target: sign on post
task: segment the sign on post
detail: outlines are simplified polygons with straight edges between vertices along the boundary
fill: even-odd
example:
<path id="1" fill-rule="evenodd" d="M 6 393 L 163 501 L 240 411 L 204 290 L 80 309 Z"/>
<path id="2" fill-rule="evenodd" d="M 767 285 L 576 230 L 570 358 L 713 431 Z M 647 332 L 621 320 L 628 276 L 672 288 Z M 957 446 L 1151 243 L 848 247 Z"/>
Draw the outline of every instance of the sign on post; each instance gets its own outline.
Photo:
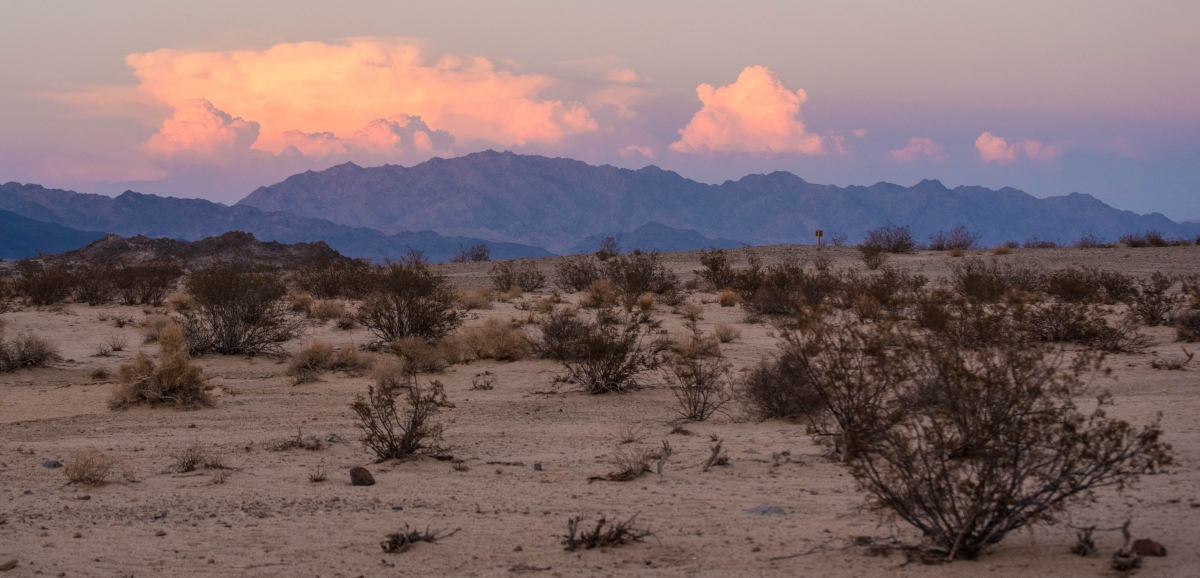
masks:
<path id="1" fill-rule="evenodd" d="M 816 230 L 815 233 L 819 248 L 822 244 L 823 230 Z"/>

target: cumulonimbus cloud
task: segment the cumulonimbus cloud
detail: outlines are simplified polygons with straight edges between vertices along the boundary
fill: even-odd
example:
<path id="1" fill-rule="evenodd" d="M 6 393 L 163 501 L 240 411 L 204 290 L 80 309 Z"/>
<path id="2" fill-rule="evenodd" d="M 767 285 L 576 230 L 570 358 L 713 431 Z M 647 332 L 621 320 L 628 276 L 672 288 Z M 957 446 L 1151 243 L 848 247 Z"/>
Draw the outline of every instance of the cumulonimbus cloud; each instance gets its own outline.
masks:
<path id="1" fill-rule="evenodd" d="M 680 140 L 670 145 L 670 150 L 681 152 L 713 151 L 734 152 L 825 154 L 826 150 L 821 137 L 807 132 L 805 126 L 798 118 L 800 107 L 808 97 L 803 89 L 793 91 L 786 89 L 772 71 L 762 66 L 751 66 L 744 69 L 734 83 L 717 88 L 704 83 L 697 88 L 697 94 L 703 106 L 680 132 Z"/>
<path id="2" fill-rule="evenodd" d="M 184 101 L 176 109 L 172 117 L 165 120 L 159 132 L 151 136 L 145 144 L 148 151 L 170 157 L 183 153 L 193 153 L 210 156 L 220 153 L 246 149 L 258 139 L 260 127 L 257 122 L 243 120 L 216 108 L 206 99 L 198 98 Z"/>
<path id="3" fill-rule="evenodd" d="M 1047 145 L 1035 140 L 1026 139 L 1010 144 L 1006 139 L 994 135 L 990 132 L 984 132 L 977 139 L 975 145 L 983 161 L 1005 164 L 1017 161 L 1019 154 L 1031 160 L 1040 161 L 1049 161 L 1053 160 L 1062 154 L 1063 148 L 1058 145 Z"/>
<path id="4" fill-rule="evenodd" d="M 928 138 L 920 137 L 911 137 L 904 148 L 889 151 L 890 156 L 897 162 L 912 162 L 920 160 L 927 160 L 940 163 L 948 160 L 943 146 Z"/>
<path id="5" fill-rule="evenodd" d="M 279 44 L 263 50 L 205 52 L 165 49 L 126 57 L 140 83 L 137 90 L 166 105 L 180 107 L 192 99 L 203 97 L 228 114 L 257 122 L 261 128 L 255 148 L 278 152 L 288 145 L 287 133 L 352 135 L 373 121 L 400 114 L 420 116 L 428 125 L 467 140 L 477 139 L 507 145 L 520 145 L 531 142 L 555 142 L 568 135 L 598 129 L 584 104 L 538 98 L 556 79 L 541 74 L 520 74 L 499 69 L 485 58 L 464 59 L 450 56 L 428 63 L 417 45 L 399 40 L 377 39 L 354 39 L 341 44 L 313 42 Z"/>
<path id="6" fill-rule="evenodd" d="M 307 133 L 300 131 L 286 131 L 284 135 L 286 145 L 310 157 L 337 156 L 358 153 L 395 155 L 400 154 L 427 155 L 446 150 L 454 143 L 454 137 L 445 131 L 436 131 L 429 128 L 420 117 L 401 114 L 388 118 L 374 120 L 348 137 L 342 138 L 331 132 Z"/>

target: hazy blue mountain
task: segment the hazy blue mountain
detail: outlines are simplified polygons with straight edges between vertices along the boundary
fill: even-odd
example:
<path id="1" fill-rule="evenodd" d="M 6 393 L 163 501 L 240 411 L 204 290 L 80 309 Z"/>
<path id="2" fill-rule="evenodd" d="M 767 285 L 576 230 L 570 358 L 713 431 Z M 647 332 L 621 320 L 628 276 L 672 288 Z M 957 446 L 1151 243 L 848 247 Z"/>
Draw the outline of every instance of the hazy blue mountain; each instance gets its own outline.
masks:
<path id="1" fill-rule="evenodd" d="M 232 231 L 245 231 L 262 240 L 289 243 L 323 241 L 344 255 L 377 259 L 402 257 L 411 247 L 423 251 L 430 260 L 441 261 L 451 258 L 459 247 L 485 242 L 490 247 L 493 258 L 540 257 L 552 255 L 542 248 L 513 243 L 495 242 L 472 237 L 445 237 L 431 231 L 403 232 L 387 235 L 377 230 L 338 224 L 323 219 L 300 216 L 280 211 L 264 211 L 245 205 L 228 206 L 200 199 L 184 199 L 143 194 L 128 191 L 114 198 L 10 182 L 0 186 L 0 208 L 28 218 L 83 230 L 101 231 L 127 237 L 139 235 L 194 241 Z M 87 242 L 68 247 L 76 248 Z"/>
<path id="2" fill-rule="evenodd" d="M 569 159 L 487 151 L 450 159 L 436 158 L 411 167 L 393 165 L 365 168 L 349 163 L 295 175 L 279 183 L 257 189 L 236 205 L 322 218 L 348 226 L 368 227 L 389 233 L 420 229 L 541 246 L 564 253 L 589 237 L 615 231 L 631 231 L 653 220 L 676 229 L 693 229 L 705 237 L 739 239 L 753 244 L 814 242 L 813 231 L 822 228 L 827 235 L 844 234 L 854 243 L 868 230 L 885 224 L 910 225 L 918 238 L 961 225 L 979 234 L 984 245 L 1031 237 L 1069 242 L 1088 232 L 1110 240 L 1127 233 L 1156 228 L 1168 236 L 1193 236 L 1200 233 L 1200 225 L 1175 223 L 1161 214 L 1140 215 L 1111 207 L 1089 195 L 1078 194 L 1040 199 L 1018 190 L 962 186 L 950 189 L 933 179 L 908 187 L 886 183 L 845 187 L 809 183 L 788 172 L 752 175 L 717 185 L 703 184 L 653 166 L 635 170 L 593 165 Z"/>
<path id="3" fill-rule="evenodd" d="M 586 238 L 566 252 L 570 254 L 596 252 L 602 240 L 608 235 L 619 235 L 619 242 L 624 251 L 639 249 L 646 251 L 658 250 L 663 252 L 696 250 L 711 248 L 737 248 L 746 244 L 725 238 L 710 239 L 691 229 L 677 229 L 652 221 L 632 231 L 625 232 L 593 235 Z"/>
<path id="4" fill-rule="evenodd" d="M 84 231 L 49 222 L 31 219 L 7 210 L 0 210 L 0 258 L 12 260 L 35 256 L 39 251 L 52 254 L 65 252 L 85 246 L 105 236 L 104 232 Z"/>

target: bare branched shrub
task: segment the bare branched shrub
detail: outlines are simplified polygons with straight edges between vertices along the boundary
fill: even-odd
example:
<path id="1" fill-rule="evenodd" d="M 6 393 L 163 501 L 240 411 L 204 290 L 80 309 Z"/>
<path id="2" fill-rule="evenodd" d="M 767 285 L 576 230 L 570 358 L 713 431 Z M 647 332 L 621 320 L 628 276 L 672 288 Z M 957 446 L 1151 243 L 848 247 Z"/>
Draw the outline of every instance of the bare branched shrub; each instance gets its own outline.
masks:
<path id="1" fill-rule="evenodd" d="M 602 516 L 591 528 L 582 526 L 584 520 L 583 516 L 573 517 L 568 520 L 568 534 L 564 536 L 563 543 L 566 551 L 574 551 L 580 548 L 589 549 L 618 546 L 633 542 L 640 541 L 652 534 L 649 530 L 635 526 L 636 515 L 624 521 L 616 520 L 610 520 Z"/>
<path id="2" fill-rule="evenodd" d="M 890 225 L 887 225 L 868 231 L 861 247 L 876 247 L 887 253 L 908 254 L 915 252 L 916 244 L 912 237 L 911 231 L 908 226 L 898 227 Z"/>
<path id="3" fill-rule="evenodd" d="M 859 245 L 860 257 L 865 267 L 869 270 L 877 270 L 886 262 L 887 256 L 886 252 L 877 246 L 863 245 Z"/>
<path id="4" fill-rule="evenodd" d="M 702 250 L 699 259 L 703 269 L 694 271 L 699 278 L 710 285 L 714 289 L 720 290 L 734 287 L 738 281 L 738 273 L 731 265 L 727 250 L 712 248 L 707 250 Z"/>
<path id="5" fill-rule="evenodd" d="M 1157 352 L 1153 352 L 1155 357 L 1151 360 L 1151 368 L 1158 370 L 1164 369 L 1169 370 L 1181 370 L 1186 366 L 1195 358 L 1196 351 L 1189 351 L 1185 348 L 1181 347 L 1183 356 L 1158 357 Z"/>
<path id="6" fill-rule="evenodd" d="M 1099 407 L 1086 414 L 1076 400 L 1090 390 L 1085 378 L 1100 367 L 1098 358 L 1082 353 L 1064 366 L 1062 357 L 1018 338 L 984 349 L 968 350 L 948 340 L 918 337 L 884 327 L 865 330 L 846 327 L 796 339 L 792 348 L 802 359 L 801 366 L 825 401 L 834 425 L 840 430 L 850 470 L 868 494 L 869 503 L 918 528 L 948 558 L 974 558 L 1013 531 L 1038 522 L 1052 522 L 1067 506 L 1096 488 L 1126 484 L 1171 462 L 1170 447 L 1162 442 L 1157 422 L 1138 430 L 1126 422 L 1107 417 L 1104 410 L 1112 402 L 1109 394 L 1098 395 Z"/>
<path id="7" fill-rule="evenodd" d="M 72 275 L 64 269 L 48 266 L 29 260 L 23 260 L 18 265 L 19 275 L 15 283 L 16 292 L 25 298 L 29 304 L 36 306 L 47 306 L 62 302 L 71 295 L 75 281 Z"/>
<path id="8" fill-rule="evenodd" d="M 144 329 L 143 335 L 145 343 L 152 343 L 157 341 L 161 332 L 166 328 L 175 324 L 174 320 L 167 315 L 159 313 L 151 313 L 143 318 L 142 325 Z"/>
<path id="9" fill-rule="evenodd" d="M 450 262 L 458 263 L 479 262 L 485 262 L 490 261 L 490 249 L 485 243 L 481 243 L 464 248 L 460 242 L 458 251 L 450 260 Z"/>
<path id="10" fill-rule="evenodd" d="M 678 413 L 685 420 L 704 421 L 721 411 L 731 398 L 728 380 L 730 364 L 717 357 L 672 357 L 666 364 L 665 378 L 670 384 L 671 390 L 679 403 Z"/>
<path id="11" fill-rule="evenodd" d="M 162 404 L 171 404 L 179 408 L 188 409 L 213 405 L 213 401 L 208 392 L 209 387 L 201 369 L 190 361 L 186 352 L 184 334 L 179 326 L 171 325 L 159 333 L 160 362 L 156 363 L 150 356 L 140 351 L 131 364 L 121 365 L 118 370 L 119 382 L 109 402 L 109 408 L 118 409 L 144 403 L 154 406 Z"/>
<path id="12" fill-rule="evenodd" d="M 126 305 L 142 304 L 156 307 L 161 306 L 176 281 L 184 273 L 180 266 L 170 261 L 152 261 L 143 263 L 123 266 L 113 270 L 111 274 L 116 292 L 122 303 Z"/>
<path id="13" fill-rule="evenodd" d="M 8 372 L 26 368 L 42 367 L 59 358 L 57 345 L 43 338 L 27 332 L 9 340 L 0 339 L 0 372 Z"/>
<path id="14" fill-rule="evenodd" d="M 441 384 L 435 381 L 425 388 L 420 387 L 414 377 L 409 376 L 402 388 L 383 383 L 369 386 L 366 397 L 358 395 L 350 407 L 358 417 L 357 425 L 362 432 L 361 442 L 380 462 L 390 459 L 403 459 L 419 454 L 440 456 L 445 454 L 447 450 L 439 445 L 443 429 L 436 417 L 441 407 L 447 403 Z M 407 406 L 401 409 L 396 406 L 397 401 L 402 401 Z"/>
<path id="15" fill-rule="evenodd" d="M 672 272 L 667 270 L 661 259 L 661 254 L 657 251 L 647 252 L 635 251 L 631 253 L 613 256 L 605 264 L 604 275 L 616 288 L 623 295 L 639 296 L 646 293 L 652 293 L 662 295 L 679 291 L 679 278 Z"/>
<path id="16" fill-rule="evenodd" d="M 1149 337 L 1139 331 L 1139 321 L 1134 315 L 1128 314 L 1121 317 L 1116 325 L 1106 325 L 1101 333 L 1088 344 L 1093 347 L 1108 353 L 1140 353 L 1154 343 Z"/>
<path id="17" fill-rule="evenodd" d="M 1040 290 L 1042 283 L 1042 276 L 1040 270 L 1006 263 L 1002 264 L 994 258 L 987 261 L 975 257 L 971 257 L 951 267 L 951 285 L 958 294 L 975 302 L 984 303 L 994 303 L 1000 301 L 1007 294 L 1017 292 L 1033 294 Z"/>
<path id="18" fill-rule="evenodd" d="M 110 333 L 108 337 L 104 341 L 104 343 L 111 352 L 120 352 L 125 350 L 129 343 L 128 338 L 122 335 L 114 333 Z"/>
<path id="19" fill-rule="evenodd" d="M 327 472 L 323 466 L 317 465 L 308 475 L 308 480 L 312 483 L 318 483 L 326 481 L 328 478 Z"/>
<path id="20" fill-rule="evenodd" d="M 1142 278 L 1137 280 L 1137 289 L 1129 299 L 1128 303 L 1130 310 L 1149 326 L 1158 326 L 1168 321 L 1171 313 L 1179 303 L 1179 295 L 1168 292 L 1175 282 L 1172 278 L 1159 272 L 1153 272 L 1149 278 Z"/>
<path id="21" fill-rule="evenodd" d="M 1100 248 L 1109 247 L 1110 245 L 1106 244 L 1103 239 L 1089 231 L 1083 234 L 1075 241 L 1074 246 L 1077 248 Z"/>
<path id="22" fill-rule="evenodd" d="M 470 355 L 477 359 L 492 359 L 502 361 L 518 361 L 526 358 L 533 352 L 528 338 L 524 330 L 510 322 L 505 322 L 496 318 L 489 318 L 480 326 L 467 327 L 462 331 L 461 340 L 462 345 Z"/>
<path id="23" fill-rule="evenodd" d="M 713 330 L 713 335 L 717 338 L 720 343 L 730 343 L 741 338 L 741 331 L 732 325 L 724 323 L 718 323 Z"/>
<path id="24" fill-rule="evenodd" d="M 1172 323 L 1176 330 L 1176 341 L 1193 342 L 1200 341 L 1200 310 L 1196 309 L 1189 309 L 1181 312 L 1173 317 Z"/>
<path id="25" fill-rule="evenodd" d="M 319 299 L 363 299 L 372 288 L 374 281 L 370 265 L 362 259 L 343 259 L 334 261 L 328 260 L 321 260 L 309 267 L 293 270 L 290 274 L 291 282 L 300 290 L 306 292 Z"/>
<path id="26" fill-rule="evenodd" d="M 560 361 L 577 358 L 578 354 L 577 347 L 588 330 L 586 323 L 580 319 L 575 311 L 570 309 L 562 309 L 550 313 L 543 317 L 539 323 L 540 335 L 533 343 L 539 356 Z"/>
<path id="27" fill-rule="evenodd" d="M 620 393 L 640 386 L 641 375 L 657 368 L 664 345 L 646 338 L 657 328 L 657 324 L 637 314 L 620 314 L 601 309 L 595 322 L 582 322 L 574 336 L 575 343 L 568 346 L 569 358 L 562 360 L 566 373 L 562 380 L 578 384 L 591 394 Z"/>
<path id="28" fill-rule="evenodd" d="M 538 268 L 534 261 L 526 259 L 500 261 L 493 266 L 490 273 L 493 287 L 500 292 L 506 292 L 516 288 L 524 292 L 536 291 L 546 286 L 546 277 Z"/>
<path id="29" fill-rule="evenodd" d="M 181 473 L 187 473 L 203 469 L 216 469 L 220 470 L 229 469 L 220 456 L 213 454 L 204 446 L 197 441 L 188 446 L 170 454 L 172 461 L 166 468 L 166 472 Z"/>
<path id="30" fill-rule="evenodd" d="M 379 271 L 375 290 L 369 294 L 360 307 L 358 317 L 360 322 L 372 332 L 380 342 L 391 342 L 399 338 L 412 337 L 430 340 L 437 339 L 454 330 L 462 321 L 455 307 L 455 291 L 445 276 L 433 270 L 415 255 L 400 262 L 389 263 Z"/>
<path id="31" fill-rule="evenodd" d="M 83 265 L 72 272 L 73 279 L 72 300 L 77 303 L 87 303 L 90 307 L 111 302 L 114 291 L 112 268 L 104 263 Z"/>
<path id="32" fill-rule="evenodd" d="M 555 267 L 555 285 L 564 292 L 577 292 L 582 291 L 602 278 L 602 271 L 592 256 L 588 255 L 573 255 L 562 258 Z"/>
<path id="33" fill-rule="evenodd" d="M 71 452 L 63 471 L 70 483 L 96 486 L 104 484 L 113 470 L 117 465 L 117 459 L 107 455 L 94 448 L 84 449 Z"/>
<path id="34" fill-rule="evenodd" d="M 772 265 L 759 273 L 748 272 L 742 276 L 738 289 L 744 309 L 753 314 L 796 317 L 822 308 L 840 290 L 840 280 L 831 272 L 809 271 L 797 262 Z"/>
<path id="35" fill-rule="evenodd" d="M 605 236 L 599 244 L 599 249 L 593 254 L 599 261 L 605 261 L 622 253 L 622 249 L 620 244 L 621 234 Z"/>
<path id="36" fill-rule="evenodd" d="M 930 235 L 928 249 L 934 251 L 947 251 L 955 249 L 966 250 L 976 248 L 978 237 L 970 232 L 963 226 L 959 226 L 949 231 L 942 230 L 935 234 Z"/>
<path id="37" fill-rule="evenodd" d="M 287 292 L 279 270 L 269 267 L 257 267 L 244 264 L 215 262 L 205 269 L 192 272 L 186 281 L 186 289 L 196 302 L 196 311 L 180 316 L 189 351 L 195 354 L 210 352 L 228 355 L 256 355 L 270 350 L 279 351 L 281 343 L 296 336 L 301 328 L 301 323 L 289 314 L 284 299 Z"/>
<path id="38" fill-rule="evenodd" d="M 1130 248 L 1141 247 L 1165 247 L 1170 245 L 1170 242 L 1165 239 L 1160 231 L 1156 230 L 1148 230 L 1140 233 L 1123 235 L 1119 239 L 1120 242 Z"/>
<path id="39" fill-rule="evenodd" d="M 1058 243 L 1054 241 L 1040 239 L 1037 235 L 1033 235 L 1025 240 L 1022 246 L 1023 248 L 1036 249 L 1050 249 L 1058 247 Z"/>
<path id="40" fill-rule="evenodd" d="M 387 553 L 403 553 L 419 542 L 433 543 L 453 535 L 459 531 L 458 529 L 448 532 L 444 530 L 431 531 L 427 528 L 424 532 L 409 528 L 406 523 L 404 530 L 389 535 L 380 544 L 383 551 Z"/>

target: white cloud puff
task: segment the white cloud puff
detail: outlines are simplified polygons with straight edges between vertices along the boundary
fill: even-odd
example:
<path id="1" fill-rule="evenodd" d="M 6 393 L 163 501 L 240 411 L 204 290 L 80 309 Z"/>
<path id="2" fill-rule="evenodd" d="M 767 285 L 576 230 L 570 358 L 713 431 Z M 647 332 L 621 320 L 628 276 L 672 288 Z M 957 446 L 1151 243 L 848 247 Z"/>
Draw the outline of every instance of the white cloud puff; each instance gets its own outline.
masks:
<path id="1" fill-rule="evenodd" d="M 623 157 L 630 157 L 639 156 L 647 158 L 652 158 L 656 155 L 654 151 L 651 147 L 640 145 L 629 145 L 618 150 L 618 153 Z"/>
<path id="2" fill-rule="evenodd" d="M 920 160 L 927 160 L 939 163 L 948 161 L 943 146 L 928 138 L 920 137 L 911 137 L 904 148 L 889 151 L 890 156 L 897 162 L 912 162 Z"/>
<path id="3" fill-rule="evenodd" d="M 977 139 L 975 145 L 983 162 L 996 162 L 1000 164 L 1006 164 L 1016 161 L 1020 154 L 1031 160 L 1045 162 L 1053 160 L 1062 154 L 1063 148 L 1058 145 L 1045 145 L 1039 141 L 1026 139 L 1010 144 L 1006 139 L 996 136 L 989 132 L 984 132 Z"/>
<path id="4" fill-rule="evenodd" d="M 421 117 L 427 124 L 466 140 L 476 139 L 507 145 L 557 141 L 570 134 L 597 130 L 597 124 L 583 104 L 539 98 L 539 94 L 557 81 L 549 76 L 499 70 L 488 59 L 445 56 L 436 62 L 427 62 L 416 44 L 393 39 L 353 39 L 341 44 L 311 42 L 278 44 L 263 50 L 204 52 L 169 49 L 130 55 L 125 60 L 140 81 L 139 92 L 174 108 L 201 96 L 230 114 L 256 121 L 262 126 L 255 148 L 278 152 L 287 146 L 287 132 L 351 134 L 377 119 L 402 112 Z"/>
<path id="5" fill-rule="evenodd" d="M 246 149 L 257 140 L 260 128 L 258 122 L 242 120 L 216 108 L 207 99 L 197 98 L 183 101 L 176 109 L 172 117 L 165 120 L 159 132 L 151 136 L 145 145 L 148 151 L 170 157 L 185 153 L 209 156 L 226 152 Z"/>
<path id="6" fill-rule="evenodd" d="M 444 131 L 431 130 L 420 117 L 401 114 L 384 119 L 376 119 L 346 138 L 339 138 L 332 132 L 308 133 L 300 131 L 285 131 L 284 136 L 286 146 L 293 147 L 306 156 L 312 157 L 337 156 L 358 153 L 385 155 L 407 155 L 427 156 L 439 151 L 445 151 L 454 143 L 454 137 Z"/>
<path id="7" fill-rule="evenodd" d="M 703 106 L 680 132 L 681 139 L 668 147 L 675 152 L 717 151 L 730 152 L 825 154 L 826 150 L 821 137 L 807 132 L 804 125 L 798 118 L 801 105 L 807 98 L 804 90 L 791 91 L 785 88 L 771 70 L 762 66 L 751 66 L 744 69 L 734 83 L 717 88 L 707 84 L 697 87 L 697 94 Z"/>

